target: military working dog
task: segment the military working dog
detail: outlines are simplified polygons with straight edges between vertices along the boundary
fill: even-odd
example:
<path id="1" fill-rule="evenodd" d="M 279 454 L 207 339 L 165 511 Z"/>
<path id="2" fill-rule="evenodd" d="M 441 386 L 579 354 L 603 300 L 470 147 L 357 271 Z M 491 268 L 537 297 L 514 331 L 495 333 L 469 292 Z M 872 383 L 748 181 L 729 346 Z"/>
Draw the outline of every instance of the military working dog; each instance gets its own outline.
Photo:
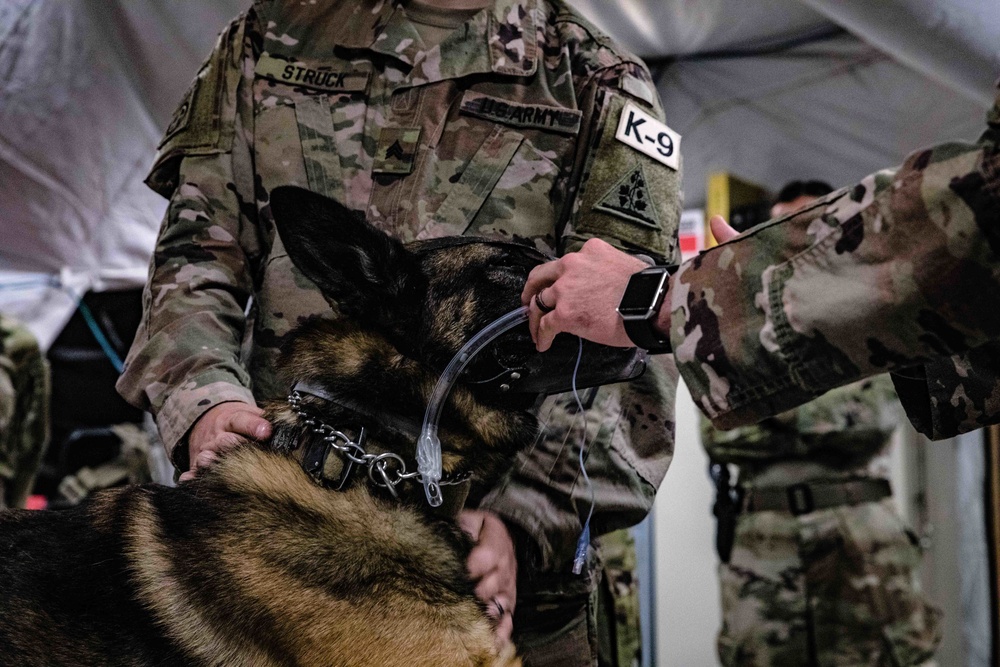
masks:
<path id="1" fill-rule="evenodd" d="M 465 562 L 471 544 L 452 518 L 431 512 L 415 473 L 414 450 L 421 417 L 440 371 L 470 336 L 516 306 L 528 271 L 546 258 L 531 247 L 487 240 L 457 239 L 401 244 L 367 224 L 360 215 L 297 187 L 273 191 L 270 204 L 282 241 L 294 263 L 345 316 L 308 321 L 292 336 L 279 365 L 292 391 L 288 400 L 269 402 L 265 411 L 276 427 L 270 444 L 240 447 L 177 488 L 149 485 L 102 491 L 80 506 L 63 512 L 12 511 L 0 515 L 0 663 L 17 667 L 71 665 L 276 665 L 429 666 L 519 665 L 513 647 L 496 647 L 493 624 L 467 576 Z M 469 381 L 455 387 L 441 422 L 444 482 L 459 490 L 468 479 L 473 496 L 487 488 L 520 448 L 531 443 L 539 426 L 529 409 L 534 399 L 494 383 Z M 537 354 L 525 331 L 498 339 L 493 353 L 471 364 L 469 378 L 491 377 L 500 358 L 508 370 Z"/>

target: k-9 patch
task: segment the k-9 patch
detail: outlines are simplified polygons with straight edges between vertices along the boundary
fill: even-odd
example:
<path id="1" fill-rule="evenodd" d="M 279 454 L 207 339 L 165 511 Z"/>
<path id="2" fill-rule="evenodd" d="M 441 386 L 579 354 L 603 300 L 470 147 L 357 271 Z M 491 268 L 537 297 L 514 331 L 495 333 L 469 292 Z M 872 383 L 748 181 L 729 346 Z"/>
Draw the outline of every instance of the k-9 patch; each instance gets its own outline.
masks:
<path id="1" fill-rule="evenodd" d="M 681 137 L 667 126 L 632 103 L 627 103 L 621 113 L 616 133 L 616 139 L 654 159 L 672 169 L 677 170 L 679 166 L 680 145 Z"/>

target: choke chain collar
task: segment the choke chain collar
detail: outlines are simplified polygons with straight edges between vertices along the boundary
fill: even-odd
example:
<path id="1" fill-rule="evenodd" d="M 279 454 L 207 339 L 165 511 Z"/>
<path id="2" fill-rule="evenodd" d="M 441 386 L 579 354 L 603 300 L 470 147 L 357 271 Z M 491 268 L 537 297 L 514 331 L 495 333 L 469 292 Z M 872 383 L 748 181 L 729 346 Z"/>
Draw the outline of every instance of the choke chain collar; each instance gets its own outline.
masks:
<path id="1" fill-rule="evenodd" d="M 303 466 L 309 474 L 319 481 L 325 483 L 322 474 L 326 458 L 332 450 L 343 456 L 344 462 L 339 484 L 332 485 L 338 490 L 343 489 L 350 478 L 356 465 L 366 467 L 369 481 L 377 487 L 386 489 L 394 498 L 398 498 L 397 485 L 412 480 L 422 483 L 424 477 L 417 471 L 409 471 L 403 457 L 391 451 L 373 455 L 365 450 L 366 430 L 361 428 L 356 440 L 326 423 L 306 410 L 302 403 L 304 395 L 312 395 L 322 399 L 332 401 L 330 397 L 310 386 L 299 383 L 290 392 L 287 398 L 288 404 L 308 430 L 320 438 L 322 446 L 306 455 Z M 443 476 L 439 483 L 443 485 L 460 485 L 472 478 L 472 472 L 466 472 Z"/>

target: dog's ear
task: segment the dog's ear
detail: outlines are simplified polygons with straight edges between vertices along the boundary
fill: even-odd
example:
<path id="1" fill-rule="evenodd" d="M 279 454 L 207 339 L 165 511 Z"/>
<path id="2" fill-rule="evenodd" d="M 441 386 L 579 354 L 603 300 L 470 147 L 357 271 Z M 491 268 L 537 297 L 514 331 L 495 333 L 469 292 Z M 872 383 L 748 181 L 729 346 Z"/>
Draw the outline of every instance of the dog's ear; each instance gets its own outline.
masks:
<path id="1" fill-rule="evenodd" d="M 398 318 L 402 310 L 412 311 L 414 299 L 419 303 L 419 290 L 424 281 L 417 260 L 399 241 L 388 236 L 365 221 L 362 213 L 350 209 L 331 199 L 299 187 L 282 186 L 270 191 L 270 206 L 278 232 L 293 263 L 347 314 L 378 324 L 392 323 L 393 314 Z"/>

